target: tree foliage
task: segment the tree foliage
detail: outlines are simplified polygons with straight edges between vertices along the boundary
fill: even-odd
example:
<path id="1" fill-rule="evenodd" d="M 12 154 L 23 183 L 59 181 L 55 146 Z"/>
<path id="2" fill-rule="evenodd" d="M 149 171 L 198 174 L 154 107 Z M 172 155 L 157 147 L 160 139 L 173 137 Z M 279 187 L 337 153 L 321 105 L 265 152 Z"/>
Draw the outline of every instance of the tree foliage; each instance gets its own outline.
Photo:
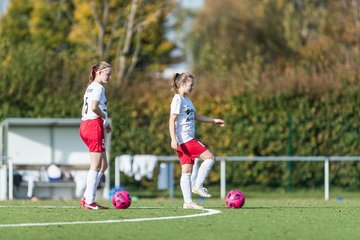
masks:
<path id="1" fill-rule="evenodd" d="M 40 1 L 32 0 L 33 9 L 30 16 L 29 26 L 30 34 L 32 39 L 32 43 L 43 47 L 47 49 L 52 49 L 60 51 L 69 47 L 68 36 L 71 30 L 71 23 L 68 17 L 68 14 L 71 14 L 74 8 L 73 2 L 69 1 Z"/>
<path id="2" fill-rule="evenodd" d="M 8 47 L 12 46 L 16 46 L 21 43 L 30 41 L 30 34 L 29 25 L 30 15 L 33 9 L 32 5 L 29 1 L 25 0 L 15 0 L 10 3 L 6 14 L 2 16 L 1 20 L 0 29 L 0 40 L 2 44 L 6 44 Z"/>
<path id="3" fill-rule="evenodd" d="M 93 0 L 89 2 L 75 0 L 75 4 L 76 8 L 72 19 L 73 23 L 73 27 L 70 37 L 71 41 L 82 46 L 83 49 L 96 53 L 96 59 L 104 59 L 114 63 L 114 75 L 119 85 L 128 83 L 135 70 L 142 72 L 146 70 L 157 71 L 162 71 L 170 59 L 170 52 L 175 48 L 174 44 L 165 38 L 166 30 L 165 23 L 166 17 L 174 6 L 173 2 L 161 0 L 156 1 L 134 0 L 130 1 L 118 0 L 109 0 L 97 1 Z"/>
<path id="4" fill-rule="evenodd" d="M 55 53 L 55 58 L 61 59 L 65 55 L 69 58 L 73 58 L 78 65 L 79 70 L 88 69 L 98 62 L 104 60 L 113 64 L 113 85 L 118 88 L 126 86 L 139 76 L 147 78 L 152 77 L 153 72 L 160 72 L 167 66 L 167 62 L 171 60 L 171 52 L 177 46 L 166 38 L 167 29 L 166 22 L 167 15 L 175 6 L 173 1 L 158 0 L 154 1 L 140 0 L 94 0 L 88 1 L 68 0 L 54 1 L 46 0 L 42 1 L 32 0 L 27 1 L 19 0 L 11 0 L 8 9 L 1 18 L 0 27 L 0 38 L 4 60 L 1 64 L 7 66 L 11 60 L 12 49 L 16 50 L 19 45 L 28 45 L 37 46 L 50 54 Z M 64 64 L 60 64 L 54 71 L 63 72 L 68 71 Z M 66 75 L 70 77 L 79 74 L 71 73 Z M 87 71 L 82 77 L 86 80 Z M 43 61 L 42 66 L 48 63 Z M 72 82 L 78 79 L 71 79 Z"/>
<path id="5" fill-rule="evenodd" d="M 218 155 L 287 155 L 291 143 L 294 155 L 358 155 L 360 125 L 357 120 L 359 113 L 359 19 L 358 12 L 360 5 L 357 0 L 345 1 L 278 0 L 274 1 L 246 0 L 238 1 L 226 0 L 220 1 L 206 0 L 188 37 L 193 55 L 195 75 L 197 79 L 193 99 L 198 111 L 203 115 L 223 118 L 227 123 L 224 129 L 205 124 L 197 126 L 197 136 Z M 83 92 L 86 86 L 89 68 L 101 59 L 111 62 L 114 67 L 114 79 L 120 77 L 117 83 L 108 83 L 109 114 L 113 120 L 112 157 L 122 154 L 147 154 L 170 155 L 174 154 L 170 147 L 167 122 L 171 97 L 167 80 L 147 81 L 145 74 L 162 70 L 172 59 L 170 52 L 176 45 L 165 38 L 168 29 L 165 25 L 167 15 L 173 7 L 173 2 L 164 1 L 128 0 L 65 0 L 59 1 L 11 0 L 8 9 L 0 19 L 0 120 L 9 117 L 80 117 Z M 289 170 L 286 164 L 272 163 L 231 163 L 227 173 L 227 180 L 238 185 L 259 184 L 272 187 L 284 186 L 290 174 L 294 175 L 294 186 L 320 187 L 323 180 L 322 166 L 312 163 L 294 163 L 293 170 Z M 338 186 L 355 188 L 360 186 L 359 163 L 331 163 L 331 181 Z M 218 165 L 210 176 L 210 183 L 219 182 Z M 119 94 L 119 85 L 128 82 L 125 98 Z M 140 77 L 143 82 L 131 87 L 131 81 Z M 290 132 L 294 138 L 289 140 Z"/>
<path id="6" fill-rule="evenodd" d="M 360 62 L 358 51 L 359 41 L 359 4 L 357 0 L 352 1 L 298 0 L 254 1 L 250 0 L 238 1 L 227 0 L 221 1 L 207 0 L 204 7 L 200 12 L 189 36 L 189 44 L 194 60 L 194 69 L 197 74 L 204 77 L 215 84 L 218 81 L 225 83 L 232 89 L 236 86 L 239 91 L 248 90 L 274 93 L 281 91 L 317 92 L 342 91 L 346 88 L 353 87 L 358 76 L 358 72 L 354 71 Z"/>

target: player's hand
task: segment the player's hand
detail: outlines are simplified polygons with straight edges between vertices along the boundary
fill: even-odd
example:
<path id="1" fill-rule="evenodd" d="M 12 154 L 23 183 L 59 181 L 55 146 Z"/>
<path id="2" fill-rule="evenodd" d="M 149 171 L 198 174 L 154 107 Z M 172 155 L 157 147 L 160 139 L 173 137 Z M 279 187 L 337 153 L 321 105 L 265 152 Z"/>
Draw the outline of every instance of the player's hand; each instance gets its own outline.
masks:
<path id="1" fill-rule="evenodd" d="M 105 126 L 106 133 L 111 133 L 112 131 L 112 127 L 111 129 L 110 123 L 106 128 Z"/>
<path id="2" fill-rule="evenodd" d="M 106 133 L 110 133 L 112 130 L 110 123 L 108 119 L 109 118 L 105 118 L 103 121 L 103 125 L 106 132 Z"/>
<path id="3" fill-rule="evenodd" d="M 108 118 L 104 118 L 103 121 L 103 125 L 105 129 L 109 126 L 110 126 L 110 124 Z"/>
<path id="4" fill-rule="evenodd" d="M 178 144 L 176 140 L 172 140 L 171 143 L 171 148 L 175 150 L 177 150 L 178 146 Z"/>
<path id="5" fill-rule="evenodd" d="M 221 126 L 222 127 L 226 126 L 225 125 L 225 121 L 221 119 L 214 119 L 214 123 Z"/>

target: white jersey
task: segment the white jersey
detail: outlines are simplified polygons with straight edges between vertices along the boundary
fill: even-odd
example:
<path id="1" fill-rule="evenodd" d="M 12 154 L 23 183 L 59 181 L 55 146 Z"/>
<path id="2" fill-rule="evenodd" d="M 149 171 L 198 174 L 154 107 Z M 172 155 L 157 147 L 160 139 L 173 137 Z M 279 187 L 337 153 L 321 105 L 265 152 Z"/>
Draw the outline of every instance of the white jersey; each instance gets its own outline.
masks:
<path id="1" fill-rule="evenodd" d="M 176 114 L 178 115 L 175 122 L 176 136 L 178 143 L 181 144 L 186 142 L 194 138 L 195 138 L 195 113 L 196 111 L 194 106 L 192 102 L 189 98 L 185 96 L 181 96 L 180 94 L 175 94 L 175 95 L 172 100 L 171 105 L 171 114 Z"/>
<path id="2" fill-rule="evenodd" d="M 93 119 L 100 117 L 95 113 L 92 111 L 91 107 L 92 101 L 96 100 L 99 101 L 99 107 L 103 113 L 107 116 L 107 100 L 105 94 L 105 89 L 100 83 L 93 81 L 87 88 L 85 93 L 84 96 L 84 107 L 83 105 L 84 111 L 84 115 L 82 116 L 82 120 L 86 120 Z"/>

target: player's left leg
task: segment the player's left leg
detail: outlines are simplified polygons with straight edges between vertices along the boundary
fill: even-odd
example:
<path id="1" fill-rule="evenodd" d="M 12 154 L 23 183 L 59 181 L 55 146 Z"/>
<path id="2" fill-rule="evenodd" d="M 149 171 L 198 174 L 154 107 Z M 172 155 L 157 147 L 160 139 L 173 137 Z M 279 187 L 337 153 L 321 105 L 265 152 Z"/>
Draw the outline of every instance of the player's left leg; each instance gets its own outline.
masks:
<path id="1" fill-rule="evenodd" d="M 192 189 L 194 188 L 196 180 L 198 174 L 199 164 L 199 160 L 200 162 L 199 158 L 195 158 L 194 163 L 192 170 L 191 179 Z"/>

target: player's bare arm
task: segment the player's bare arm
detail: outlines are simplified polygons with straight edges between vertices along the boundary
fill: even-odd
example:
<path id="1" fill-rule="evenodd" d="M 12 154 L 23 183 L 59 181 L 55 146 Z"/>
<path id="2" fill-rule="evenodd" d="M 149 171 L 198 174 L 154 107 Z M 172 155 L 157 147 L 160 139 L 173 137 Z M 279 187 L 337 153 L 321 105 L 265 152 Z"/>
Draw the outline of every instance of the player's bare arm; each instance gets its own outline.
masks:
<path id="1" fill-rule="evenodd" d="M 95 100 L 93 100 L 91 104 L 91 110 L 95 113 L 100 117 L 104 119 L 106 118 L 106 116 L 104 112 L 99 108 L 99 101 Z"/>
<path id="2" fill-rule="evenodd" d="M 171 148 L 175 150 L 177 150 L 178 144 L 176 139 L 175 126 L 175 122 L 177 118 L 178 115 L 176 114 L 170 114 L 169 123 L 169 129 L 171 140 Z"/>
<path id="3" fill-rule="evenodd" d="M 199 121 L 207 123 L 214 123 L 219 125 L 223 127 L 224 125 L 225 127 L 225 121 L 221 119 L 210 118 L 199 114 L 197 113 L 195 113 L 195 118 L 198 122 Z"/>
<path id="4" fill-rule="evenodd" d="M 113 130 L 112 129 L 110 125 L 109 122 L 107 122 L 106 116 L 104 112 L 100 109 L 99 105 L 99 101 L 95 100 L 93 100 L 91 104 L 91 108 L 94 113 L 95 113 L 100 117 L 105 120 L 104 122 L 104 126 L 107 133 L 109 133 Z"/>

